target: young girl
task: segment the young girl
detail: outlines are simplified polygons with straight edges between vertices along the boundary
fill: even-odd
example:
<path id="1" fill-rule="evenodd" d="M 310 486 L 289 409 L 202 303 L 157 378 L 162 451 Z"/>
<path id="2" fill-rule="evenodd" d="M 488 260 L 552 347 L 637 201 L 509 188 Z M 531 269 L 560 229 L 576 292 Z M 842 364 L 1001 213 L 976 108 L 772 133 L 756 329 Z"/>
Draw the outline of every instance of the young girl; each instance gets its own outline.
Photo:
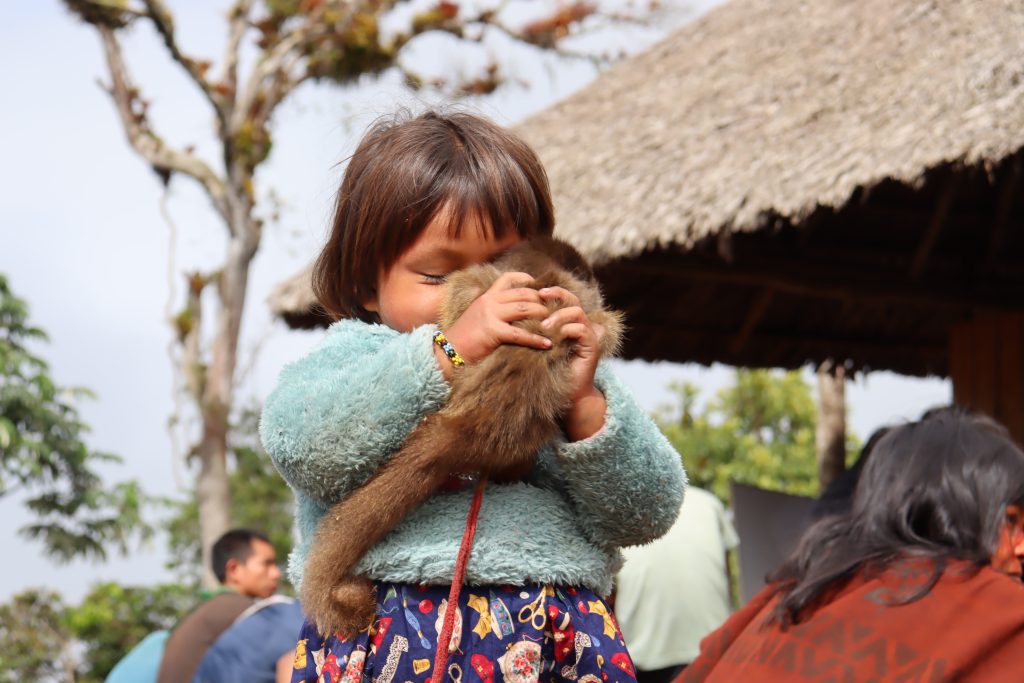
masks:
<path id="1" fill-rule="evenodd" d="M 423 416 L 444 406 L 450 377 L 459 370 L 433 338 L 447 273 L 491 259 L 520 240 L 553 232 L 554 218 L 545 172 L 531 148 L 508 131 L 475 115 L 430 113 L 376 124 L 363 139 L 349 163 L 339 191 L 331 235 L 316 263 L 313 283 L 320 303 L 337 319 L 320 348 L 285 369 L 265 405 L 261 427 L 262 443 L 295 493 L 302 541 L 289 559 L 289 574 L 298 586 L 309 541 L 325 509 L 362 485 L 400 446 Z M 596 683 L 634 680 L 634 670 L 610 609 L 604 601 L 620 563 L 619 547 L 649 542 L 668 530 L 678 513 L 686 483 L 679 457 L 637 403 L 596 358 L 600 333 L 577 305 L 549 314 L 542 302 L 551 298 L 578 303 L 568 291 L 529 289 L 530 275 L 512 272 L 503 276 L 443 334 L 466 363 L 478 362 L 503 343 L 546 349 L 551 341 L 510 324 L 530 317 L 576 340 L 573 403 L 564 421 L 564 437 L 539 451 L 534 469 L 521 481 L 489 484 L 484 496 L 451 641 L 455 648 L 442 672 L 450 683 L 565 680 Z M 374 628 L 355 634 L 319 634 L 308 621 L 300 634 L 293 681 L 404 683 L 429 681 L 473 486 L 456 479 L 417 509 L 364 557 L 355 570 L 376 582 L 378 611 Z"/>

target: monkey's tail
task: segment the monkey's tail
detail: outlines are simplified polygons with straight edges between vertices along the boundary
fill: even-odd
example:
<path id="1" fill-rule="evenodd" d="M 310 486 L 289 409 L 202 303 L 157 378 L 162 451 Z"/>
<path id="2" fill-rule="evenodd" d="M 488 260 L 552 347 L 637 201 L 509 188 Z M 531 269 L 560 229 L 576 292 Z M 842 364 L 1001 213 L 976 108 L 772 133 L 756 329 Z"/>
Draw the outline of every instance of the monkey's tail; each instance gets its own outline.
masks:
<path id="1" fill-rule="evenodd" d="M 304 590 L 309 579 L 317 590 L 333 585 L 341 578 L 349 574 L 365 554 L 446 481 L 450 470 L 441 461 L 445 452 L 437 450 L 447 447 L 449 429 L 441 425 L 444 421 L 439 413 L 427 417 L 410 435 L 403 446 L 368 481 L 332 507 L 322 518 L 312 544 L 303 577 Z"/>

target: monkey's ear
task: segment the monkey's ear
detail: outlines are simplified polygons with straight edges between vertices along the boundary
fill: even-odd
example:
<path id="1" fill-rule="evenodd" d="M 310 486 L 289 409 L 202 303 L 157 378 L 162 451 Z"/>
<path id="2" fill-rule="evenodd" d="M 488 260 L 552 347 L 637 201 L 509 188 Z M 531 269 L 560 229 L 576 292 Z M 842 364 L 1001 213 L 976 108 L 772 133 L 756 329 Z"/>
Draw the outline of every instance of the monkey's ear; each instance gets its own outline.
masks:
<path id="1" fill-rule="evenodd" d="M 589 315 L 592 322 L 603 327 L 603 333 L 599 341 L 600 352 L 602 357 L 614 356 L 619 353 L 625 333 L 624 315 L 620 311 L 601 309 Z"/>

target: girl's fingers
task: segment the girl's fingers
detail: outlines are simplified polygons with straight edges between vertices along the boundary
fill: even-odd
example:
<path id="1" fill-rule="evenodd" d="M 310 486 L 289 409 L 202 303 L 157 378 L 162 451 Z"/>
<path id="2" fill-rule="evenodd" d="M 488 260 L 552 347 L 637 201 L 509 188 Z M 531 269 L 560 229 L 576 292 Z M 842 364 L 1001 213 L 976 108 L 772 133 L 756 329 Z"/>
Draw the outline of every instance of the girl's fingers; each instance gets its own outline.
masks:
<path id="1" fill-rule="evenodd" d="M 550 312 L 547 307 L 540 303 L 533 303 L 526 301 L 516 301 L 500 305 L 497 310 L 499 319 L 508 322 L 530 319 L 543 320 Z"/>
<path id="2" fill-rule="evenodd" d="M 549 287 L 538 290 L 541 299 L 545 301 L 556 299 L 561 301 L 568 307 L 575 307 L 580 305 L 580 300 L 575 294 L 561 287 Z"/>
<path id="3" fill-rule="evenodd" d="M 522 302 L 528 302 L 543 303 L 538 290 L 527 287 L 517 287 L 496 292 L 494 295 L 494 300 L 499 303 Z"/>
<path id="4" fill-rule="evenodd" d="M 516 288 L 522 288 L 530 284 L 534 281 L 533 277 L 526 273 L 518 272 L 510 272 L 500 275 L 491 286 L 488 291 L 495 292 Z"/>
<path id="5" fill-rule="evenodd" d="M 584 346 L 587 341 L 591 341 L 596 342 L 596 337 L 593 336 L 593 331 L 591 327 L 585 323 L 571 322 L 562 326 L 559 331 L 559 335 L 564 339 L 571 339 Z"/>
<path id="6" fill-rule="evenodd" d="M 564 326 L 568 323 L 574 322 L 583 324 L 589 327 L 590 323 L 588 318 L 582 308 L 578 306 L 572 306 L 557 310 L 541 322 L 541 327 L 546 330 L 556 330 Z"/>
<path id="7" fill-rule="evenodd" d="M 524 329 L 510 324 L 506 324 L 497 330 L 497 338 L 502 343 L 507 343 L 539 349 L 549 349 L 552 345 L 551 340 L 543 336 L 531 333 Z"/>

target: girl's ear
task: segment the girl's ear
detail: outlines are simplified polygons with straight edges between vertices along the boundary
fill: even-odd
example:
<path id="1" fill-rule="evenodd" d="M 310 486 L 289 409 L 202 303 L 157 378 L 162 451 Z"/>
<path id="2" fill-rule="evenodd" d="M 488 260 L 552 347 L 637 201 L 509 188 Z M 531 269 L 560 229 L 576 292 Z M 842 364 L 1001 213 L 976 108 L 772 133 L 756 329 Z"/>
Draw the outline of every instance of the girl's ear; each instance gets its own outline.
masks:
<path id="1" fill-rule="evenodd" d="M 379 307 L 378 298 L 375 293 L 372 297 L 362 302 L 362 307 L 368 312 L 379 313 Z"/>

